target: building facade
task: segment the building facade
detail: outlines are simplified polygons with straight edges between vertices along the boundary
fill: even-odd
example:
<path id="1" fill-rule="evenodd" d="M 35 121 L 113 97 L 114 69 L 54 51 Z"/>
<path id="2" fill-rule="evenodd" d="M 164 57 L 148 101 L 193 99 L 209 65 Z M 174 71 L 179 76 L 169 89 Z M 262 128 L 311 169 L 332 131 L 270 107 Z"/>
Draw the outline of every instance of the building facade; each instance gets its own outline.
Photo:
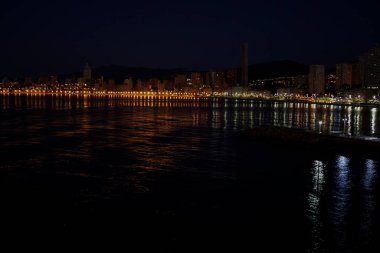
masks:
<path id="1" fill-rule="evenodd" d="M 91 82 L 92 78 L 92 70 L 89 64 L 87 62 L 85 66 L 84 65 L 83 74 L 83 81 L 86 82 Z"/>
<path id="2" fill-rule="evenodd" d="M 365 88 L 379 88 L 380 86 L 380 46 L 378 45 L 374 45 L 374 46 L 370 48 L 368 52 L 360 56 L 359 61 L 360 82 L 362 87 Z"/>
<path id="3" fill-rule="evenodd" d="M 353 65 L 351 64 L 337 64 L 336 67 L 336 89 L 349 88 L 351 88 L 353 84 Z"/>
<path id="4" fill-rule="evenodd" d="M 309 95 L 323 95 L 325 90 L 325 66 L 323 65 L 310 65 L 309 68 L 309 87 L 308 92 L 309 90 Z"/>

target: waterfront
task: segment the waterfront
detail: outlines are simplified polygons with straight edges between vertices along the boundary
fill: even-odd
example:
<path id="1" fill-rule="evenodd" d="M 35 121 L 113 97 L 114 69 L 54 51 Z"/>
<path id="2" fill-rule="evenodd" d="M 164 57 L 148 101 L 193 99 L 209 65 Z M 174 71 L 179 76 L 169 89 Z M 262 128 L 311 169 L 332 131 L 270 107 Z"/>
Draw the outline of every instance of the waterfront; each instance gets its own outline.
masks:
<path id="1" fill-rule="evenodd" d="M 134 234 L 126 239 L 156 242 L 157 247 L 184 252 L 185 247 L 198 247 L 203 243 L 215 249 L 226 245 L 257 250 L 260 246 L 314 252 L 345 252 L 366 251 L 378 247 L 379 225 L 379 160 L 363 156 L 311 152 L 305 149 L 284 144 L 252 140 L 238 135 L 241 131 L 262 125 L 284 126 L 319 131 L 319 121 L 323 121 L 322 132 L 345 132 L 355 136 L 380 137 L 379 110 L 375 108 L 333 106 L 267 101 L 200 99 L 175 99 L 171 100 L 67 97 L 39 97 L 12 99 L 7 102 L 1 97 L 1 160 L 0 167 L 2 210 L 10 227 L 25 228 L 45 227 L 49 230 L 72 231 L 121 228 Z"/>
<path id="2" fill-rule="evenodd" d="M 212 117 L 213 127 L 222 128 L 244 129 L 262 125 L 281 126 L 328 133 L 376 139 L 380 137 L 380 108 L 367 106 L 316 104 L 306 102 L 262 100 L 254 99 L 216 98 L 175 97 L 137 96 L 132 97 L 117 95 L 100 95 L 96 96 L 84 95 L 0 95 L 0 109 L 6 110 L 69 110 L 124 107 L 131 108 L 137 107 L 158 108 L 191 108 L 191 117 L 198 118 L 197 114 L 208 109 Z"/>

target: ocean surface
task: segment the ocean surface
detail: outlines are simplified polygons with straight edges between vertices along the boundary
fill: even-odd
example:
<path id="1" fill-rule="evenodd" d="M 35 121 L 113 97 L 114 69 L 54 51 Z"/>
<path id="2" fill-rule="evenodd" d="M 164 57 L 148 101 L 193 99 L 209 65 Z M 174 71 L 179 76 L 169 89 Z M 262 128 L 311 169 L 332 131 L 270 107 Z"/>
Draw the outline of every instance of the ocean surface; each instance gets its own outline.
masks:
<path id="1" fill-rule="evenodd" d="M 283 249 L 301 252 L 376 252 L 379 248 L 380 229 L 379 218 L 379 159 L 358 155 L 347 156 L 339 153 L 320 152 L 284 143 L 257 141 L 245 137 L 241 133 L 255 126 L 266 125 L 283 126 L 377 140 L 380 134 L 380 110 L 376 108 L 249 100 L 219 99 L 136 99 L 118 97 L 28 96 L 0 95 L 0 186 L 2 229 L 59 231 L 68 234 L 80 231 L 120 231 L 129 235 L 124 238 L 127 243 L 153 244 L 158 249 L 174 252 L 230 249 L 251 251 Z"/>

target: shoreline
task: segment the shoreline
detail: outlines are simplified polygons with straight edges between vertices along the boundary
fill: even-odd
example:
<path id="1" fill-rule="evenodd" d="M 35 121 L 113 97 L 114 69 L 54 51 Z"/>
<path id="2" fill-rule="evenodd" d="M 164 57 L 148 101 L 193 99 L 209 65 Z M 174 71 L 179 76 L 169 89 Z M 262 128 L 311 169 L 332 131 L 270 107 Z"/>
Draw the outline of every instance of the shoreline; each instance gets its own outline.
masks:
<path id="1" fill-rule="evenodd" d="M 159 94 L 151 92 L 152 93 L 145 94 L 142 92 L 94 92 L 96 93 L 88 92 L 0 92 L 0 96 L 11 96 L 9 95 L 18 96 L 22 95 L 25 96 L 52 96 L 56 95 L 61 96 L 75 96 L 79 97 L 83 96 L 106 97 L 127 98 L 140 99 L 185 99 L 183 100 L 196 99 L 200 100 L 207 99 L 222 99 L 233 100 L 246 101 L 244 100 L 253 101 L 278 102 L 285 103 L 301 103 L 313 105 L 345 106 L 378 108 L 380 108 L 380 103 L 355 103 L 333 102 L 324 102 L 310 101 L 302 99 L 299 100 L 295 99 L 280 99 L 259 97 L 221 96 L 196 95 L 192 94 L 170 93 L 165 93 Z"/>
<path id="2" fill-rule="evenodd" d="M 367 107 L 380 108 L 380 104 L 368 103 L 351 103 L 331 102 L 332 103 L 324 102 L 317 102 L 302 100 L 288 99 L 290 100 L 283 99 L 279 99 L 259 98 L 255 98 L 227 97 L 211 97 L 214 98 L 229 99 L 248 100 L 263 101 L 274 102 L 293 103 L 301 103 L 317 105 L 344 106 L 364 107 Z"/>

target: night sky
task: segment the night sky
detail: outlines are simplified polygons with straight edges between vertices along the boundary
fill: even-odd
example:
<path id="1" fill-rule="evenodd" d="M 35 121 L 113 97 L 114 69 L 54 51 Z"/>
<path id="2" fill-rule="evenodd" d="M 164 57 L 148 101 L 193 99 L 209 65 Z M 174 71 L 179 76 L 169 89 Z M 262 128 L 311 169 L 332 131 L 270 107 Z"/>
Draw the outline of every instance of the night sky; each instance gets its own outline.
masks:
<path id="1" fill-rule="evenodd" d="M 0 29 L 1 33 L 0 46 L 0 75 L 21 75 L 63 74 L 82 69 L 87 60 L 93 67 L 114 64 L 141 67 L 181 67 L 191 69 L 201 69 L 239 66 L 240 61 L 239 48 L 240 41 L 248 41 L 250 48 L 250 63 L 287 59 L 305 63 L 321 63 L 330 65 L 340 62 L 353 60 L 373 43 L 380 41 L 380 21 L 378 17 L 380 4 L 375 0 L 347 1 L 342 0 L 330 1 L 307 1 L 303 0 L 283 1 L 276 0 L 254 1 L 213 1 L 209 0 L 173 1 L 98 1 L 44 0 L 25 1 L 13 0 L 6 3 L 2 2 L 0 10 Z"/>

